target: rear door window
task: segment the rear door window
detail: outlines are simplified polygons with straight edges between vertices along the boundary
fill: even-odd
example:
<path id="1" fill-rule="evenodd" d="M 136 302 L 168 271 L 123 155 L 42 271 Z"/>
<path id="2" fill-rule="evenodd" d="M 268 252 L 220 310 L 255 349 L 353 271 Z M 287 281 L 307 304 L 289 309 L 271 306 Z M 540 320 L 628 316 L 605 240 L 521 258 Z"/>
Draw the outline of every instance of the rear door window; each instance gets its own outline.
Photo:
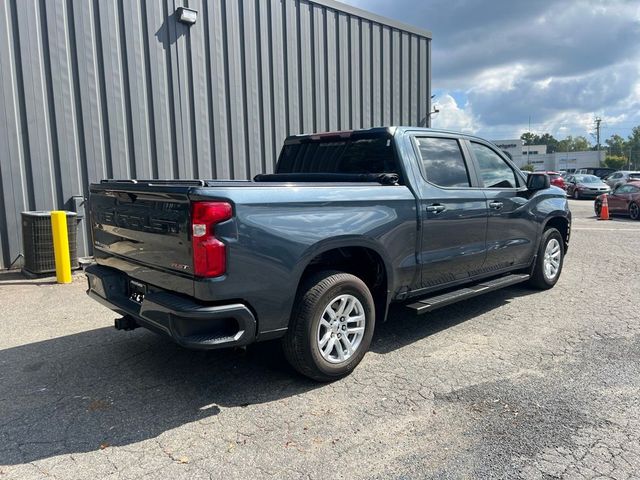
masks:
<path id="1" fill-rule="evenodd" d="M 480 177 L 486 188 L 516 188 L 518 184 L 516 175 L 512 168 L 507 164 L 505 160 L 494 151 L 487 146 L 474 142 L 470 142 L 471 148 L 474 154 L 478 164 Z"/>
<path id="2" fill-rule="evenodd" d="M 416 137 L 416 142 L 420 156 L 423 173 L 427 181 L 440 187 L 455 188 L 462 188 L 471 186 L 470 178 L 467 166 L 458 140 L 450 138 L 428 137 Z"/>

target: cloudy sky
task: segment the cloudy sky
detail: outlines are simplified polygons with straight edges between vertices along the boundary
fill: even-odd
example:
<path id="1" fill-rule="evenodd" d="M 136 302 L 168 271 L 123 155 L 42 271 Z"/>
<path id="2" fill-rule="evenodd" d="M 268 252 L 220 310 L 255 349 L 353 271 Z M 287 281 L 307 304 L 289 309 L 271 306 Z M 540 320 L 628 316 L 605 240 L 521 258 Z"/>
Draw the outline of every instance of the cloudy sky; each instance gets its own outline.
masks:
<path id="1" fill-rule="evenodd" d="M 432 66 L 433 90 L 440 113 L 434 116 L 433 126 L 473 132 L 492 139 L 517 138 L 530 127 L 534 133 L 548 132 L 560 139 L 568 135 L 585 135 L 591 140 L 596 115 L 602 118 L 602 141 L 615 133 L 627 137 L 632 127 L 640 124 L 640 0 L 573 0 L 344 0 L 352 5 L 432 31 Z"/>

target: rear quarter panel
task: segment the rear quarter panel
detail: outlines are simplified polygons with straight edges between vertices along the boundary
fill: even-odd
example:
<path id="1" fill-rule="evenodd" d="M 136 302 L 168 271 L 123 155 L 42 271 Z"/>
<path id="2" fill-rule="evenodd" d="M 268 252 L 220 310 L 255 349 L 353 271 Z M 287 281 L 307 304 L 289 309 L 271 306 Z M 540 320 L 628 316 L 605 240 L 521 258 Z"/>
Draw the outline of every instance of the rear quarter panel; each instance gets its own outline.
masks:
<path id="1" fill-rule="evenodd" d="M 370 248 L 378 253 L 385 262 L 388 278 L 388 288 L 391 292 L 414 283 L 416 271 L 416 201 L 409 189 L 403 186 L 355 185 L 335 185 L 319 186 L 274 184 L 263 187 L 232 189 L 215 189 L 216 197 L 231 199 L 234 205 L 234 219 L 216 227 L 216 235 L 226 243 L 228 248 L 227 274 L 220 278 L 195 282 L 195 297 L 201 300 L 212 301 L 243 300 L 249 303 L 257 315 L 259 332 L 264 335 L 286 329 L 298 285 L 305 268 L 314 257 L 327 250 L 349 246 L 360 246 Z M 193 192 L 192 199 L 210 199 L 210 193 L 204 188 Z"/>

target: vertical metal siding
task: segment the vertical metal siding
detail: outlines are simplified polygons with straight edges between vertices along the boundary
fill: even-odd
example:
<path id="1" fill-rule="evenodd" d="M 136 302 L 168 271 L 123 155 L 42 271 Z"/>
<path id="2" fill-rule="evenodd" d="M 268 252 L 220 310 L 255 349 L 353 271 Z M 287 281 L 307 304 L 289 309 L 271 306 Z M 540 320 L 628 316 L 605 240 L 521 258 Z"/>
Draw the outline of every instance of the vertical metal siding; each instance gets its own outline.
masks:
<path id="1" fill-rule="evenodd" d="M 73 197 L 85 197 L 88 184 L 104 178 L 250 178 L 260 172 L 272 172 L 282 140 L 289 134 L 399 124 L 426 125 L 430 90 L 430 34 L 392 22 L 331 0 L 3 0 L 0 7 L 0 267 L 6 267 L 21 251 L 21 210 L 74 209 Z M 174 12 L 183 5 L 199 10 L 197 23 L 190 27 L 177 22 Z M 86 219 L 79 237 L 81 256 L 89 253 Z"/>

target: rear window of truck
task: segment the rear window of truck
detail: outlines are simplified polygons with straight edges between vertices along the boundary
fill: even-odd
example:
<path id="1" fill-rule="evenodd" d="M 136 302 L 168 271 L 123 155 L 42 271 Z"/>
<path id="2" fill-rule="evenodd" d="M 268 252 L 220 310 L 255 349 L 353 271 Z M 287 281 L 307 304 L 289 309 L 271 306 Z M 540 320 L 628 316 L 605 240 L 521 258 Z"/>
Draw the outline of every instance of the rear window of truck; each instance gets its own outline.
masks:
<path id="1" fill-rule="evenodd" d="M 373 138 L 345 138 L 328 137 L 318 140 L 305 141 L 298 143 L 286 144 L 283 148 L 278 163 L 276 173 L 321 173 L 354 174 L 379 173 L 399 173 L 396 161 L 391 138 L 386 136 L 380 136 Z"/>

